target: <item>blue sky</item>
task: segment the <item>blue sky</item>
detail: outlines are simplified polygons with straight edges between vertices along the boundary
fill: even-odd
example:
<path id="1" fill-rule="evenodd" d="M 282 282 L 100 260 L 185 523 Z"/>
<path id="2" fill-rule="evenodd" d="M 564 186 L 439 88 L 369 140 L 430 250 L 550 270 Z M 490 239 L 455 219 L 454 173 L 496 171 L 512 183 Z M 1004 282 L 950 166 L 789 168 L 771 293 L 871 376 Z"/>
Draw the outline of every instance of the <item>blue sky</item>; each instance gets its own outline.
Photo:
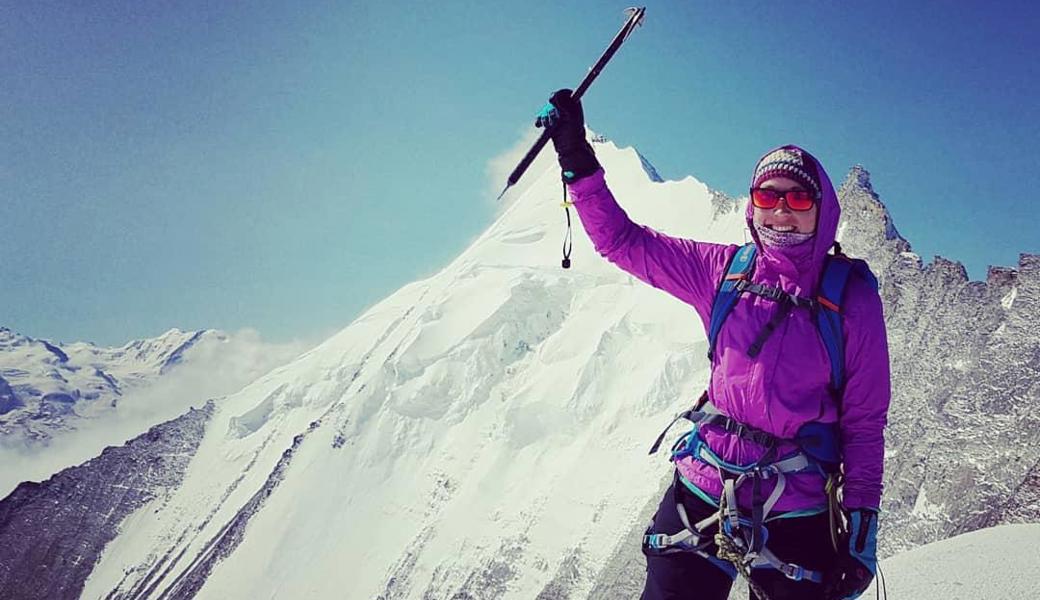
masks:
<path id="1" fill-rule="evenodd" d="M 551 90 L 575 85 L 623 22 L 622 4 L 603 2 L 296 2 L 0 2 L 0 227 L 0 324 L 35 337 L 117 344 L 169 329 L 255 327 L 271 340 L 319 339 L 346 325 L 364 309 L 406 283 L 437 271 L 495 218 L 486 164 L 515 144 Z M 964 262 L 972 279 L 984 278 L 987 264 L 1015 266 L 1019 252 L 1040 252 L 1040 238 L 1028 207 L 1030 182 L 1040 170 L 1040 72 L 1040 9 L 1028 2 L 719 2 L 648 3 L 646 25 L 629 40 L 584 99 L 590 126 L 620 144 L 636 146 L 666 178 L 693 176 L 732 195 L 743 194 L 755 158 L 772 146 L 793 141 L 813 150 L 838 182 L 855 162 L 866 165 L 899 230 L 928 262 L 936 254 Z"/>

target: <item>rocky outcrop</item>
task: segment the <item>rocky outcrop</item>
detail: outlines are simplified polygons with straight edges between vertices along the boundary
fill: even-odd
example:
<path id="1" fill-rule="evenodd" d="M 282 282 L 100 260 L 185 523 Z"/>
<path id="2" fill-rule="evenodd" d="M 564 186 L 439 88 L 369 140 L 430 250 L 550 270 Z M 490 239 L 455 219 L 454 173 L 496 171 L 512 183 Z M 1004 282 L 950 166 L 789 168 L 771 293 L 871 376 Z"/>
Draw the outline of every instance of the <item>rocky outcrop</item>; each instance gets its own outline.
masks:
<path id="1" fill-rule="evenodd" d="M 1040 521 L 1036 468 L 1040 457 L 1040 336 L 1035 324 L 1040 318 L 1040 257 L 1022 253 L 1017 268 L 991 267 L 984 282 L 970 281 L 962 264 L 939 256 L 925 266 L 896 231 L 887 212 L 870 185 L 869 174 L 859 166 L 853 169 L 839 191 L 843 209 L 842 244 L 848 254 L 867 258 L 881 282 L 891 357 L 893 394 L 886 437 L 886 462 L 882 551 L 885 555 L 983 527 L 1004 523 Z"/>
<path id="2" fill-rule="evenodd" d="M 7 598 L 53 600 L 79 598 L 83 585 L 107 543 L 115 537 L 123 520 L 140 507 L 180 485 L 187 466 L 197 448 L 214 407 L 211 401 L 200 409 L 193 409 L 177 419 L 155 426 L 123 446 L 106 448 L 99 456 L 82 465 L 64 470 L 42 483 L 23 483 L 0 503 L 0 589 Z"/>

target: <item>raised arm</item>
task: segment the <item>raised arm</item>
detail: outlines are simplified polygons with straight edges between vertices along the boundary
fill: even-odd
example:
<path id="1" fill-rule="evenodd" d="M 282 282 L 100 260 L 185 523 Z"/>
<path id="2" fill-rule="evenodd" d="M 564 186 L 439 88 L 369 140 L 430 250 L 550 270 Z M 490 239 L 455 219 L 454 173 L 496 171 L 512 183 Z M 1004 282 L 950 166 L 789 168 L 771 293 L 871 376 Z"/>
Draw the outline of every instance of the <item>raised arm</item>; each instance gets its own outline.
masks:
<path id="1" fill-rule="evenodd" d="M 735 245 L 722 245 L 672 237 L 633 222 L 618 204 L 606 184 L 604 171 L 600 169 L 594 173 L 568 184 L 568 191 L 585 229 L 598 253 L 622 269 L 643 281 L 672 295 L 693 306 L 707 324 L 718 283 L 729 259 L 739 247 Z"/>
<path id="2" fill-rule="evenodd" d="M 707 327 L 716 286 L 728 259 L 739 248 L 670 237 L 632 222 L 618 205 L 606 184 L 605 175 L 586 136 L 583 109 L 580 102 L 572 98 L 571 89 L 562 89 L 555 92 L 539 114 L 535 124 L 549 129 L 561 169 L 563 179 L 586 230 L 598 252 L 612 262 L 643 281 L 673 295 L 694 307 Z"/>

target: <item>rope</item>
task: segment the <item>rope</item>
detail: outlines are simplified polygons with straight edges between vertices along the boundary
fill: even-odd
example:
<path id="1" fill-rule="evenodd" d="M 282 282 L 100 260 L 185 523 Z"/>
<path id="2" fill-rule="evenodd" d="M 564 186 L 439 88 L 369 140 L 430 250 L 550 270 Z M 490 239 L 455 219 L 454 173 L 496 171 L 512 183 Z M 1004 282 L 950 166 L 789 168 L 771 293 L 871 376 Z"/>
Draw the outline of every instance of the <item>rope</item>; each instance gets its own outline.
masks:
<path id="1" fill-rule="evenodd" d="M 734 541 L 733 539 L 723 533 L 720 532 L 715 535 L 715 542 L 717 546 L 716 556 L 721 559 L 731 562 L 737 570 L 738 573 L 744 578 L 753 594 L 760 600 L 771 600 L 770 596 L 756 583 L 751 579 L 750 572 L 750 568 L 744 561 L 744 553 Z"/>
<path id="2" fill-rule="evenodd" d="M 750 567 L 745 561 L 745 553 L 734 539 L 724 533 L 723 526 L 725 522 L 725 494 L 720 498 L 719 507 L 719 530 L 713 538 L 717 547 L 716 557 L 732 563 L 737 571 L 746 581 L 753 595 L 760 600 L 771 600 L 770 596 L 751 578 Z"/>

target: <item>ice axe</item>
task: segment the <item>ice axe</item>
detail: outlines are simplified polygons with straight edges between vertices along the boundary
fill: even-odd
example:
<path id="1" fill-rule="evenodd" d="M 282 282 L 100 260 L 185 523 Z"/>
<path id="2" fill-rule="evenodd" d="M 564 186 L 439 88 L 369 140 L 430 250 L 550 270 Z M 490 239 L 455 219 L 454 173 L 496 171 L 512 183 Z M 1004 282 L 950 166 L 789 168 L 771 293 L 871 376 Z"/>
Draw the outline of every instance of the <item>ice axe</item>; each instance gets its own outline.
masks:
<path id="1" fill-rule="evenodd" d="M 632 7 L 625 10 L 627 21 L 613 39 L 609 45 L 572 93 L 572 98 L 580 99 L 584 93 L 628 37 L 642 22 L 646 7 Z M 497 199 L 501 199 L 511 186 L 516 184 L 549 140 L 551 136 L 547 128 L 540 136 L 509 176 L 505 187 Z"/>

